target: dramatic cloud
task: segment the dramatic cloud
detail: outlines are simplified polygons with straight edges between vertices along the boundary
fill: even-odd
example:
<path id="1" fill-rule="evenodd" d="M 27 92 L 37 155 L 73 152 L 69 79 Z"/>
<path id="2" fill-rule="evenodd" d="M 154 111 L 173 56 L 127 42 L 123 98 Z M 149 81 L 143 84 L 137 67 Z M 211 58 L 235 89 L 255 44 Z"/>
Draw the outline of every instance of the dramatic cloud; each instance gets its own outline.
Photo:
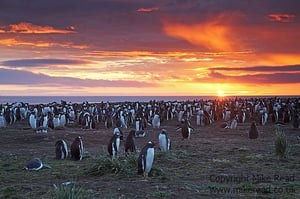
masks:
<path id="1" fill-rule="evenodd" d="M 17 94 L 31 95 L 25 88 L 36 89 L 47 84 L 54 89 L 50 94 L 54 96 L 57 90 L 68 93 L 68 89 L 84 85 L 76 94 L 91 94 L 96 95 L 104 93 L 111 95 L 120 94 L 128 95 L 155 94 L 168 95 L 171 91 L 173 95 L 182 94 L 190 95 L 213 94 L 219 89 L 236 92 L 240 90 L 253 94 L 260 94 L 271 88 L 270 94 L 285 94 L 284 86 L 287 82 L 291 94 L 300 94 L 298 77 L 300 60 L 300 28 L 299 24 L 300 8 L 300 1 L 292 0 L 274 0 L 252 1 L 230 0 L 113 0 L 65 0 L 61 1 L 17 0 L 1 0 L 0 25 L 0 67 L 1 95 L 13 94 L 13 90 L 19 90 Z M 106 86 L 106 88 L 95 89 L 95 85 Z M 14 87 L 13 81 L 21 83 Z M 50 95 L 46 91 L 38 94 Z M 5 69 L 15 69 L 8 73 Z M 122 89 L 112 88 L 120 85 Z"/>
<path id="2" fill-rule="evenodd" d="M 85 49 L 89 47 L 86 45 L 76 45 L 72 43 L 68 42 L 61 42 L 61 43 L 37 41 L 32 42 L 30 41 L 25 41 L 17 40 L 13 38 L 9 38 L 7 39 L 0 39 L 0 45 L 9 46 L 31 46 L 44 48 L 49 47 L 55 47 L 68 48 L 81 49 Z"/>
<path id="3" fill-rule="evenodd" d="M 235 18 L 234 14 L 228 15 L 230 14 L 222 14 L 217 16 L 210 20 L 195 24 L 178 23 L 174 22 L 163 21 L 163 31 L 168 35 L 172 37 L 179 38 L 183 39 L 194 45 L 201 46 L 205 47 L 207 50 L 228 51 L 235 51 L 237 47 L 241 45 L 241 41 L 237 38 L 239 37 L 234 36 L 234 28 L 229 23 Z"/>
<path id="4" fill-rule="evenodd" d="M 216 72 L 212 71 L 209 75 L 208 77 L 199 78 L 195 78 L 194 81 L 198 82 L 207 83 L 234 83 L 249 84 L 253 84 L 257 85 L 262 84 L 268 85 L 275 84 L 289 84 L 300 83 L 300 72 L 294 73 L 282 73 L 264 74 L 244 75 L 226 75 Z"/>
<path id="5" fill-rule="evenodd" d="M 12 60 L 4 61 L 0 64 L 4 66 L 15 67 L 37 67 L 53 65 L 80 65 L 91 64 L 94 62 L 82 60 L 60 59 L 23 59 L 21 60 Z"/>
<path id="6" fill-rule="evenodd" d="M 63 30 L 56 29 L 50 26 L 43 26 L 35 25 L 31 23 L 23 22 L 22 22 L 18 24 L 11 24 L 7 26 L 4 26 L 0 27 L 0 33 L 10 33 L 29 34 L 45 34 L 56 33 L 63 34 L 72 33 L 76 33 L 75 28 L 74 26 L 71 26 Z"/>
<path id="7" fill-rule="evenodd" d="M 292 22 L 296 16 L 291 14 L 269 14 L 268 16 L 268 20 L 272 21 L 285 22 Z"/>
<path id="8" fill-rule="evenodd" d="M 41 74 L 37 74 L 25 71 L 18 70 L 0 69 L 0 75 L 1 73 L 0 84 L 10 85 L 8 84 L 17 85 L 27 85 L 31 86 L 35 85 L 42 86 L 65 86 L 88 87 L 134 87 L 138 88 L 143 87 L 152 87 L 159 86 L 156 84 L 137 81 L 115 80 L 99 80 L 83 79 L 68 77 L 52 77 L 47 75 Z"/>
<path id="9" fill-rule="evenodd" d="M 262 72 L 287 71 L 300 71 L 300 65 L 291 65 L 289 66 L 264 66 L 246 67 L 211 67 L 210 70 L 233 71 L 249 71 Z"/>

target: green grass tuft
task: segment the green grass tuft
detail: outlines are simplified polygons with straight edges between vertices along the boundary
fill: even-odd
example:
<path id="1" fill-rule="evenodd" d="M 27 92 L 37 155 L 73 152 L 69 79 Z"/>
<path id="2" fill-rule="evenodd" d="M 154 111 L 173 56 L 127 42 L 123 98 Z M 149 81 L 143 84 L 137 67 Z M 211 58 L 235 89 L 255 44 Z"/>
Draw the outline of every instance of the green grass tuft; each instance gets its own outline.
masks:
<path id="1" fill-rule="evenodd" d="M 285 131 L 280 130 L 276 130 L 275 147 L 276 157 L 277 155 L 280 159 L 284 159 L 287 158 L 289 150 L 289 148 L 287 138 L 284 132 Z"/>
<path id="2" fill-rule="evenodd" d="M 48 194 L 51 198 L 56 199 L 77 199 L 92 198 L 92 196 L 93 192 L 91 190 L 87 190 L 77 187 L 74 185 L 69 185 L 71 186 L 66 185 L 62 185 L 58 186 L 54 185 L 54 188 L 48 191 Z"/>
<path id="3" fill-rule="evenodd" d="M 18 189 L 12 186 L 8 186 L 8 187 L 1 188 L 0 191 L 0 198 L 13 199 L 17 199 L 21 197 L 18 193 Z"/>
<path id="4" fill-rule="evenodd" d="M 96 159 L 95 160 L 90 167 L 86 169 L 85 174 L 93 176 L 102 176 L 108 174 L 129 176 L 136 175 L 137 173 L 137 156 L 134 154 L 129 154 L 125 159 L 125 157 L 112 160 L 111 158 L 106 156 L 102 156 Z"/>

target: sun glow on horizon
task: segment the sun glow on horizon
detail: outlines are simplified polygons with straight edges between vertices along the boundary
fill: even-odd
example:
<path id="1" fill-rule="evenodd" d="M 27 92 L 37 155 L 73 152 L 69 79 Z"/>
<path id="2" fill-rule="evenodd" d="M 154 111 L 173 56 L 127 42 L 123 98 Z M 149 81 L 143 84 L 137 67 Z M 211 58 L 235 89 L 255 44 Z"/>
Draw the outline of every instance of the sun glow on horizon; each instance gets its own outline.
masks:
<path id="1" fill-rule="evenodd" d="M 218 90 L 217 92 L 217 96 L 220 97 L 225 97 L 226 96 L 223 90 Z"/>

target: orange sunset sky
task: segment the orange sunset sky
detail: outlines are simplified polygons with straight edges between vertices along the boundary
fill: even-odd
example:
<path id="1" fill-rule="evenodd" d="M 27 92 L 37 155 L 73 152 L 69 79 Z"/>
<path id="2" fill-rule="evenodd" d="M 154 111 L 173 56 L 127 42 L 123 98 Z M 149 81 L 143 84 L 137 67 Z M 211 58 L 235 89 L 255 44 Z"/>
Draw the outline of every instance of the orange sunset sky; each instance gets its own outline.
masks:
<path id="1" fill-rule="evenodd" d="M 0 96 L 32 96 L 39 95 L 71 96 L 140 95 L 160 96 L 177 95 L 199 96 L 234 95 L 300 95 L 300 1 L 295 0 L 129 0 L 19 0 L 0 0 Z"/>

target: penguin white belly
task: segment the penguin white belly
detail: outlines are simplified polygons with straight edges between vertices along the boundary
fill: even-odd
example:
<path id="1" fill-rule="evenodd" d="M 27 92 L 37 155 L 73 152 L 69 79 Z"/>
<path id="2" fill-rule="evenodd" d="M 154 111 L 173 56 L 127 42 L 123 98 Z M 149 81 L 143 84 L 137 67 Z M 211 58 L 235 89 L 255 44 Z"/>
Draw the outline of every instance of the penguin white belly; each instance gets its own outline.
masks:
<path id="1" fill-rule="evenodd" d="M 155 129 L 155 127 L 158 128 L 160 127 L 160 119 L 158 115 L 154 115 L 152 122 L 152 125 Z"/>
<path id="2" fill-rule="evenodd" d="M 120 116 L 122 117 L 120 118 L 122 127 L 126 128 L 127 130 L 127 127 L 124 116 Z"/>
<path id="3" fill-rule="evenodd" d="M 56 117 L 53 118 L 53 122 L 54 128 L 55 128 L 59 127 L 60 123 L 60 118 Z"/>
<path id="4" fill-rule="evenodd" d="M 0 127 L 6 127 L 6 121 L 4 117 L 5 116 L 0 116 Z"/>
<path id="5" fill-rule="evenodd" d="M 192 130 L 192 128 L 188 127 L 188 139 L 190 136 L 190 134 Z"/>
<path id="6" fill-rule="evenodd" d="M 236 129 L 237 127 L 237 120 L 235 119 L 231 122 L 230 127 L 230 129 Z"/>
<path id="7" fill-rule="evenodd" d="M 44 118 L 42 126 L 46 128 L 48 127 L 48 116 L 44 116 Z"/>
<path id="8" fill-rule="evenodd" d="M 136 131 L 139 131 L 140 129 L 140 121 L 136 121 Z"/>
<path id="9" fill-rule="evenodd" d="M 65 153 L 64 154 L 65 157 L 61 159 L 64 159 L 68 157 L 68 150 L 67 145 L 65 141 L 63 141 L 63 145 Z"/>
<path id="10" fill-rule="evenodd" d="M 154 148 L 150 148 L 147 150 L 146 159 L 145 172 L 147 175 L 150 171 L 151 170 L 154 158 Z"/>
<path id="11" fill-rule="evenodd" d="M 80 144 L 79 148 L 80 152 L 80 159 L 81 161 L 83 156 L 84 150 L 82 140 L 80 140 Z"/>
<path id="12" fill-rule="evenodd" d="M 66 119 L 65 115 L 61 115 L 60 118 L 60 126 L 63 127 L 66 125 Z"/>
<path id="13" fill-rule="evenodd" d="M 199 115 L 197 115 L 196 123 L 198 127 L 199 126 L 201 125 L 200 120 L 201 122 L 200 118 L 201 120 L 201 116 Z"/>
<path id="14" fill-rule="evenodd" d="M 162 134 L 160 134 L 159 137 L 159 146 L 161 150 L 161 151 L 166 152 L 167 150 L 166 136 Z"/>
<path id="15" fill-rule="evenodd" d="M 29 121 L 31 128 L 36 129 L 36 119 L 34 115 L 30 115 L 29 120 Z"/>
<path id="16" fill-rule="evenodd" d="M 116 151 L 114 145 L 114 143 L 111 143 L 112 151 L 112 159 L 114 159 L 116 155 Z"/>
<path id="17" fill-rule="evenodd" d="M 117 138 L 116 141 L 116 145 L 117 151 L 116 152 L 120 151 L 119 150 L 120 144 L 120 138 Z"/>

